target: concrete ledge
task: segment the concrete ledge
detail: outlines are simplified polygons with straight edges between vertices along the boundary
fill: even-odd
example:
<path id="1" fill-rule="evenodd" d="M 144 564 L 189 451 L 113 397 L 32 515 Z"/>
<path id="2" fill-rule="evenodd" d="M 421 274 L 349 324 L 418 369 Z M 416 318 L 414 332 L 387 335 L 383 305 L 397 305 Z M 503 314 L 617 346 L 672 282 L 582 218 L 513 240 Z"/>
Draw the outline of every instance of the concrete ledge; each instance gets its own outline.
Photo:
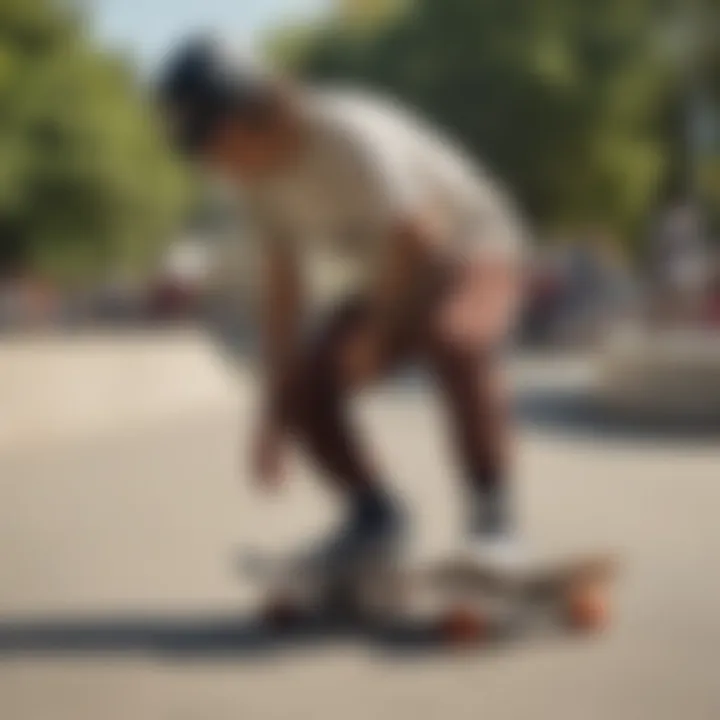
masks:
<path id="1" fill-rule="evenodd" d="M 598 395 L 603 405 L 611 410 L 630 415 L 649 416 L 672 420 L 720 420 L 720 338 L 704 332 L 685 331 L 647 336 L 640 335 L 623 338 L 610 347 L 602 363 L 599 380 Z"/>

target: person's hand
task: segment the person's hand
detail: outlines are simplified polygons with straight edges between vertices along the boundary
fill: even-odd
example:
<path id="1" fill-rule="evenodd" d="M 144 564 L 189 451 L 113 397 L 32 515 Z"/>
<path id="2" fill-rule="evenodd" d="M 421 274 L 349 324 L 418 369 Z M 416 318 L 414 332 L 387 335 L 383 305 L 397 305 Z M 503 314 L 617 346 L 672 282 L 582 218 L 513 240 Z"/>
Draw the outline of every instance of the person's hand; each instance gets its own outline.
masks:
<path id="1" fill-rule="evenodd" d="M 271 419 L 263 418 L 256 433 L 252 455 L 252 469 L 253 477 L 262 489 L 269 491 L 277 490 L 281 486 L 284 479 L 283 454 L 283 434 L 277 423 Z"/>

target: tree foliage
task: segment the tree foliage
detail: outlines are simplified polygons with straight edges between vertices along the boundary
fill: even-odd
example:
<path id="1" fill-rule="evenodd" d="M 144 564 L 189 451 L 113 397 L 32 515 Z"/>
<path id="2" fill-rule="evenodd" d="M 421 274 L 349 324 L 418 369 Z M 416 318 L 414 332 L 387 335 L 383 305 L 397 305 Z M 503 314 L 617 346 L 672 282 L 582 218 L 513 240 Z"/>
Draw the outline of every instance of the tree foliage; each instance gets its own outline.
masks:
<path id="1" fill-rule="evenodd" d="M 161 140 L 147 102 L 128 68 L 119 60 L 93 47 L 83 31 L 83 17 L 66 3 L 49 0 L 1 0 L 0 5 L 0 231 L 0 264 L 7 270 L 31 265 L 70 279 L 111 266 L 134 266 L 141 263 L 171 228 L 181 204 L 184 179 Z"/>
<path id="2" fill-rule="evenodd" d="M 599 222 L 628 236 L 639 228 L 660 191 L 682 166 L 678 86 L 673 67 L 659 43 L 668 16 L 662 0 L 416 0 L 405 3 L 402 13 L 379 13 L 380 0 L 372 0 L 374 24 L 349 22 L 346 13 L 338 12 L 327 22 L 298 34 L 289 33 L 274 48 L 294 48 L 287 56 L 295 69 L 316 80 L 349 81 L 386 90 L 410 103 L 454 134 L 516 192 L 529 214 L 548 229 Z"/>

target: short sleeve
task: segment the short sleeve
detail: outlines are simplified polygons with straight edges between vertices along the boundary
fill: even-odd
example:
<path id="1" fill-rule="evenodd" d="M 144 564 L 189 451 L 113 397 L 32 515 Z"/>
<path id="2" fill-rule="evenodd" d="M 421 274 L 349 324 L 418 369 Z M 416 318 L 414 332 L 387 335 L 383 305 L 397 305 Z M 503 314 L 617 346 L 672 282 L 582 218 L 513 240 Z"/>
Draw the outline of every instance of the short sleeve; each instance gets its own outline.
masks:
<path id="1" fill-rule="evenodd" d="M 336 162 L 354 170 L 356 174 L 358 196 L 365 201 L 367 213 L 379 227 L 385 227 L 414 213 L 422 207 L 424 196 L 423 176 L 415 165 L 414 137 L 411 128 L 407 128 L 394 117 L 392 108 L 355 101 L 350 108 L 344 105 L 331 130 L 334 140 Z"/>

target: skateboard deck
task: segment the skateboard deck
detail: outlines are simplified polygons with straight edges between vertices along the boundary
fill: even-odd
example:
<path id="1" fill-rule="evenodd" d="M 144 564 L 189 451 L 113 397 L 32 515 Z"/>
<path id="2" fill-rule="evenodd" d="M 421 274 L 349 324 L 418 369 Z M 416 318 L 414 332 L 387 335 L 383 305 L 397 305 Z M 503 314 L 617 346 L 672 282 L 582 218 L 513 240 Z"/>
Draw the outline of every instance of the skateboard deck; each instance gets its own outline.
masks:
<path id="1" fill-rule="evenodd" d="M 448 639 L 458 641 L 480 639 L 494 634 L 515 632 L 531 628 L 537 629 L 560 628 L 585 632 L 594 632 L 604 629 L 610 621 L 611 587 L 619 569 L 618 559 L 610 553 L 599 552 L 552 560 L 531 566 L 522 572 L 505 573 L 481 567 L 467 560 L 452 558 L 442 560 L 426 569 L 425 581 L 442 592 L 447 603 L 440 615 L 440 625 Z"/>
<path id="2" fill-rule="evenodd" d="M 451 557 L 413 568 L 400 565 L 390 565 L 340 577 L 325 574 L 321 569 L 296 560 L 273 561 L 256 557 L 251 569 L 255 579 L 267 589 L 261 614 L 264 621 L 276 629 L 290 628 L 310 618 L 331 617 L 353 623 L 388 624 L 411 613 L 414 606 L 425 604 L 427 622 L 435 627 L 439 638 L 453 644 L 469 644 L 531 628 L 551 627 L 590 632 L 603 629 L 609 623 L 611 586 L 618 571 L 618 559 L 608 553 L 599 552 L 548 561 L 529 567 L 525 572 L 509 574 L 489 570 L 467 560 Z"/>
<path id="3" fill-rule="evenodd" d="M 485 593 L 536 601 L 548 600 L 574 586 L 609 582 L 617 574 L 619 562 L 612 554 L 599 552 L 552 560 L 532 565 L 519 572 L 504 572 L 483 567 L 469 560 L 454 558 L 440 560 L 423 570 L 419 579 L 434 585 L 458 592 L 472 594 Z"/>

